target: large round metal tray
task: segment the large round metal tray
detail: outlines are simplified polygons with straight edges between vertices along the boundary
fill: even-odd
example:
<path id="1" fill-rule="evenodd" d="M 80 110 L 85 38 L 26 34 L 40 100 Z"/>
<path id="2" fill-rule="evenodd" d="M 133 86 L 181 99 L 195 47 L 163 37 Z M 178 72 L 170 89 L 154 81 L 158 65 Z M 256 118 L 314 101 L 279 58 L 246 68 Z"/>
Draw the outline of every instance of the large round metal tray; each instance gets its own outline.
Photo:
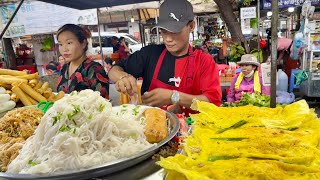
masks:
<path id="1" fill-rule="evenodd" d="M 22 174 L 0 173 L 0 179 L 24 180 L 45 179 L 61 180 L 74 179 L 80 180 L 82 179 L 86 179 L 105 176 L 109 174 L 114 174 L 119 171 L 124 170 L 129 167 L 133 166 L 147 159 L 159 150 L 159 148 L 168 142 L 176 135 L 179 130 L 179 126 L 180 124 L 178 119 L 173 113 L 165 112 L 168 120 L 169 127 L 168 132 L 169 130 L 169 135 L 162 141 L 157 144 L 157 145 L 150 148 L 137 154 L 137 155 L 130 157 L 121 159 L 87 169 L 76 171 L 62 172 L 58 174 L 40 175 Z"/>

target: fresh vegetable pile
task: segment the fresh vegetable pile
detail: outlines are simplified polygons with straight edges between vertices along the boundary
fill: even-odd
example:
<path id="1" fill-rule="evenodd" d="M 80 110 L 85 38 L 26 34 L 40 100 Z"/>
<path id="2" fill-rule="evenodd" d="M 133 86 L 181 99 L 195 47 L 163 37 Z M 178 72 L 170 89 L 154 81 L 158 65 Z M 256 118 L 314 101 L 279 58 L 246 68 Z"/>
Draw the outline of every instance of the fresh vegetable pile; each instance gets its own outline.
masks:
<path id="1" fill-rule="evenodd" d="M 194 103 L 192 108 L 199 111 L 199 114 L 191 115 L 191 117 L 195 122 L 191 135 L 186 138 L 184 146 L 184 153 L 175 155 L 176 156 L 161 159 L 158 163 L 169 172 L 167 179 L 199 179 L 203 180 L 214 179 L 300 179 L 320 179 L 320 122 L 313 110 L 308 108 L 307 102 L 303 100 L 283 107 L 279 106 L 275 108 L 257 107 L 252 105 L 239 107 L 218 107 L 212 104 L 198 101 Z"/>
<path id="2" fill-rule="evenodd" d="M 237 107 L 242 106 L 251 105 L 259 107 L 270 107 L 270 96 L 262 95 L 264 94 L 248 93 L 243 93 L 242 97 L 240 100 L 240 101 L 233 103 L 226 102 L 222 104 L 222 107 Z"/>

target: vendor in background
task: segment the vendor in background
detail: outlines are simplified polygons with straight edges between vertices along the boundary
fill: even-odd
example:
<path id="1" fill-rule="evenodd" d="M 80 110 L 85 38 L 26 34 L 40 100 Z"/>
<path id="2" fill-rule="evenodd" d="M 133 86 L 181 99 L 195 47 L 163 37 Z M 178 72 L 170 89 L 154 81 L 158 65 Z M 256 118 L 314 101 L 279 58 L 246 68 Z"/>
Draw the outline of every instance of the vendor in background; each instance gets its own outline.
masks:
<path id="1" fill-rule="evenodd" d="M 70 93 L 73 91 L 80 91 L 86 89 L 91 89 L 100 92 L 101 96 L 108 98 L 109 86 L 108 82 L 108 78 L 104 69 L 102 65 L 87 58 L 86 53 L 88 46 L 87 38 L 90 38 L 91 35 L 87 33 L 80 27 L 76 25 L 72 24 L 66 24 L 59 29 L 57 33 L 57 37 L 59 45 L 59 51 L 62 55 L 67 63 L 62 67 L 61 74 L 58 81 L 58 91 L 63 91 L 66 93 Z"/>
<path id="2" fill-rule="evenodd" d="M 205 37 L 205 38 L 202 44 L 202 48 L 205 52 L 209 53 L 210 51 L 210 47 L 208 43 L 209 43 L 210 39 L 210 35 L 206 34 Z"/>
<path id="3" fill-rule="evenodd" d="M 58 66 L 58 70 L 60 71 L 65 63 L 66 63 L 64 58 L 61 54 L 58 58 L 59 65 Z"/>
<path id="4" fill-rule="evenodd" d="M 230 89 L 228 94 L 227 97 L 227 101 L 232 103 L 240 100 L 242 96 L 242 92 L 249 93 L 257 93 L 266 95 L 270 95 L 270 89 L 269 85 L 268 87 L 263 86 L 261 74 L 258 72 L 258 68 L 260 64 L 255 56 L 251 54 L 246 54 L 241 57 L 241 61 L 237 63 L 239 64 L 241 68 L 241 72 L 237 75 L 236 75 L 231 83 Z"/>
<path id="5" fill-rule="evenodd" d="M 112 43 L 111 41 L 113 49 L 113 53 L 116 53 L 119 49 L 120 45 L 118 37 L 114 36 L 112 38 Z"/>
<path id="6" fill-rule="evenodd" d="M 124 37 L 120 37 L 119 40 L 120 44 L 119 49 L 117 52 L 119 53 L 120 59 L 125 59 L 127 58 L 129 53 L 129 49 Z"/>
<path id="7" fill-rule="evenodd" d="M 46 68 L 46 75 L 60 74 L 60 72 L 58 68 L 58 64 L 59 65 L 57 62 L 53 61 L 51 61 L 48 65 L 47 63 L 45 70 Z"/>
<path id="8" fill-rule="evenodd" d="M 217 66 L 210 55 L 200 50 L 193 50 L 189 43 L 189 35 L 194 30 L 195 26 L 193 8 L 190 2 L 186 0 L 167 0 L 162 3 L 160 7 L 160 17 L 158 26 L 161 30 L 161 34 L 165 43 L 161 45 L 150 45 L 145 47 L 131 55 L 126 59 L 113 66 L 109 73 L 109 78 L 115 82 L 117 90 L 132 96 L 138 92 L 137 83 L 136 79 L 142 76 L 143 80 L 141 91 L 143 104 L 158 107 L 162 107 L 170 105 L 168 110 L 177 113 L 184 113 L 188 116 L 193 99 L 214 103 L 219 106 L 221 102 L 222 96 Z"/>

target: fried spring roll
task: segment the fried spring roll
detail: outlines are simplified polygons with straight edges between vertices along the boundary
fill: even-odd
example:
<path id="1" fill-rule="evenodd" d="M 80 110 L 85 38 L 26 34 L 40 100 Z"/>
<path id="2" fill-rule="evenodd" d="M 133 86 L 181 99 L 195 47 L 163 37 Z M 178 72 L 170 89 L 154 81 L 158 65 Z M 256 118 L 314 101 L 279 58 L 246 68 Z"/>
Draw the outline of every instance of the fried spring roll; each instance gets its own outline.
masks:
<path id="1" fill-rule="evenodd" d="M 39 81 L 34 88 L 36 90 L 42 87 L 43 83 L 40 81 Z"/>
<path id="2" fill-rule="evenodd" d="M 33 105 L 37 105 L 39 103 L 37 101 L 28 95 L 26 93 L 26 95 L 28 99 Z"/>
<path id="3" fill-rule="evenodd" d="M 25 106 L 29 106 L 33 105 L 29 100 L 26 95 L 18 86 L 14 86 L 13 88 L 12 86 L 12 91 L 18 96 L 21 101 Z"/>
<path id="4" fill-rule="evenodd" d="M 55 96 L 55 94 L 53 92 L 48 99 L 49 102 L 54 102 Z"/>
<path id="5" fill-rule="evenodd" d="M 157 143 L 161 141 L 167 137 L 168 135 L 167 122 L 166 118 L 166 114 L 163 110 L 155 108 L 150 108 L 145 110 L 146 124 L 144 133 L 149 143 Z"/>
<path id="6" fill-rule="evenodd" d="M 15 76 L 18 78 L 30 80 L 39 78 L 39 76 L 38 71 L 37 73 L 31 74 L 20 76 Z"/>
<path id="7" fill-rule="evenodd" d="M 28 85 L 24 83 L 21 83 L 19 86 L 23 91 L 31 97 L 39 102 L 43 101 L 47 101 L 47 99 L 41 95 L 41 94 L 37 92 Z"/>
<path id="8" fill-rule="evenodd" d="M 11 77 L 7 76 L 0 76 L 0 84 L 5 84 L 20 83 L 26 83 L 29 81 L 25 79 L 22 79 L 12 76 Z"/>
<path id="9" fill-rule="evenodd" d="M 43 94 L 45 90 L 49 87 L 49 83 L 48 82 L 44 82 L 46 83 L 42 83 L 44 84 L 40 87 L 42 88 L 37 89 L 36 91 L 41 94 Z"/>
<path id="10" fill-rule="evenodd" d="M 38 81 L 35 79 L 31 79 L 33 80 L 29 80 L 29 85 L 33 88 L 37 85 Z"/>
<path id="11" fill-rule="evenodd" d="M 63 91 L 61 91 L 55 96 L 54 101 L 56 101 L 64 97 L 65 96 L 65 92 Z"/>
<path id="12" fill-rule="evenodd" d="M 51 95 L 52 94 L 52 90 L 53 89 L 49 88 L 45 91 L 44 90 L 43 96 L 48 99 Z"/>
<path id="13" fill-rule="evenodd" d="M 27 75 L 27 73 L 23 71 L 12 70 L 8 69 L 4 69 L 0 68 L 0 75 L 5 75 L 20 76 Z"/>

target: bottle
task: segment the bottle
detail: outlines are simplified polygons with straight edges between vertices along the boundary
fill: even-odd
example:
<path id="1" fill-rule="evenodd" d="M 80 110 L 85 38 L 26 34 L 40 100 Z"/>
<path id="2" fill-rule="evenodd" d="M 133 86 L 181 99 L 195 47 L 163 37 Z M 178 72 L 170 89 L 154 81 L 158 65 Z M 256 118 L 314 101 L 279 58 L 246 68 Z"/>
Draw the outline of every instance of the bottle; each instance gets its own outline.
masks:
<path id="1" fill-rule="evenodd" d="M 287 92 L 288 90 L 288 77 L 286 73 L 281 69 L 279 69 L 277 73 L 278 82 L 277 87 L 277 91 L 283 91 Z"/>

